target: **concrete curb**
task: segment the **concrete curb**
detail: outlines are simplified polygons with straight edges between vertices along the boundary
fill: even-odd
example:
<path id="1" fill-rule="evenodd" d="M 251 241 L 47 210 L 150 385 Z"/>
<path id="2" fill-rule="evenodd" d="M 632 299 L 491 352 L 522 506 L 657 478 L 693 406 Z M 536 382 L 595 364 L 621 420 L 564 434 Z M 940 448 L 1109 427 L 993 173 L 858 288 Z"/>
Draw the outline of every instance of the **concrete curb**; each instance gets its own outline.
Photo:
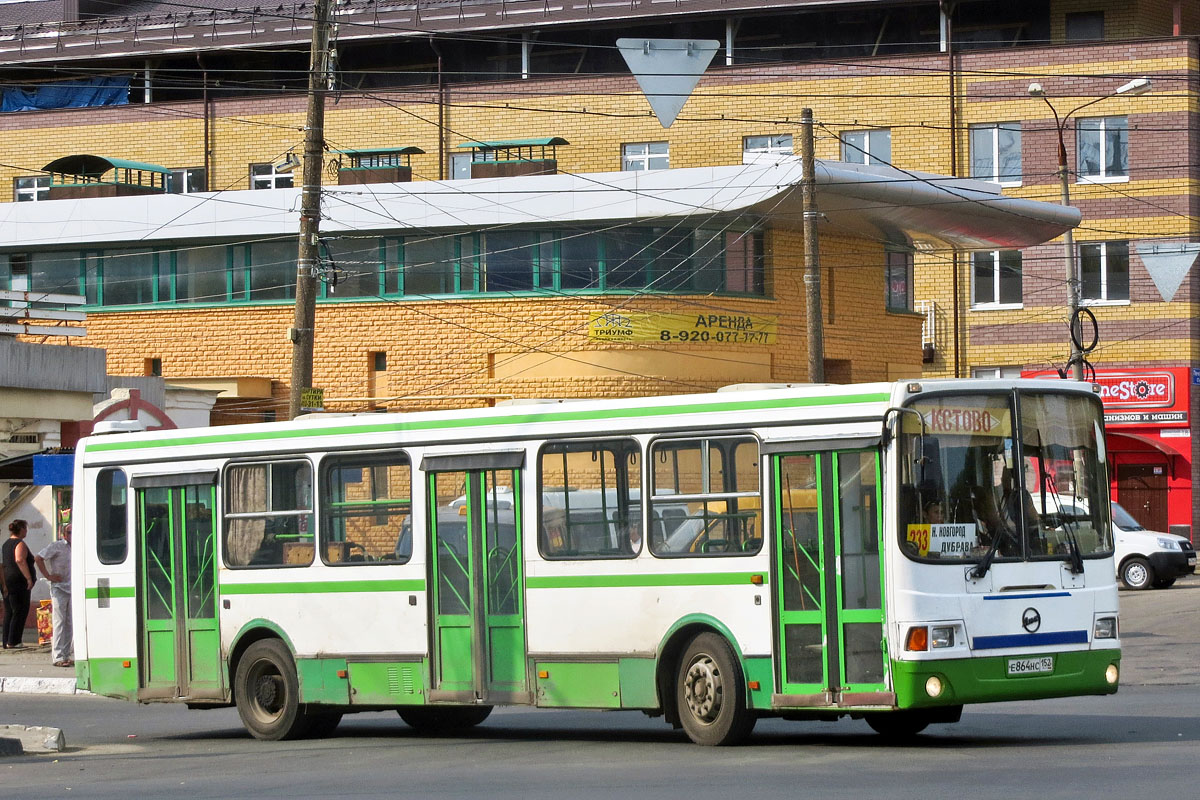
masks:
<path id="1" fill-rule="evenodd" d="M 76 689 L 76 678 L 16 677 L 0 677 L 0 693 L 51 694 L 59 695 L 92 694 L 89 692 Z"/>
<path id="2" fill-rule="evenodd" d="M 19 750 L 14 755 L 20 755 L 22 750 L 26 752 L 61 752 L 65 746 L 65 738 L 61 729 L 52 727 L 40 726 L 9 725 L 0 725 L 0 737 L 11 742 L 16 740 Z"/>

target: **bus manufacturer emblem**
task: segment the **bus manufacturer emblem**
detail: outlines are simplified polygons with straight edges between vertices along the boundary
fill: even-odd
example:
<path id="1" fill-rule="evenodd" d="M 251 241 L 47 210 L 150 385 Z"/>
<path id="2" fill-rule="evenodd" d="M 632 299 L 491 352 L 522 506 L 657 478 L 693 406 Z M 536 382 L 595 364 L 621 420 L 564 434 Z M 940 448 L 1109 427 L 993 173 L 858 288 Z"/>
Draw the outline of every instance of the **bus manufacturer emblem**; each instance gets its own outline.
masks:
<path id="1" fill-rule="evenodd" d="M 1040 628 L 1041 620 L 1040 613 L 1034 608 L 1031 607 L 1024 610 L 1022 617 L 1022 625 L 1025 630 L 1030 633 L 1034 633 Z"/>

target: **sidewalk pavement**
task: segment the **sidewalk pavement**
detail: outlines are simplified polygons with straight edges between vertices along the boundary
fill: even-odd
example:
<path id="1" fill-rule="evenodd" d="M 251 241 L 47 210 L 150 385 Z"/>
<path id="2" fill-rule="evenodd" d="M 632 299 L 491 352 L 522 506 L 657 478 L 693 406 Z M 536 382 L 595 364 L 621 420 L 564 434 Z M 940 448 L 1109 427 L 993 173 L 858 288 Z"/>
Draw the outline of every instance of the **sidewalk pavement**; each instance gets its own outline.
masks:
<path id="1" fill-rule="evenodd" d="M 0 650 L 0 693 L 11 692 L 46 694 L 89 694 L 76 689 L 75 668 L 54 667 L 49 644 L 38 646 L 35 632 L 27 631 L 24 641 L 26 648 L 18 650 Z"/>

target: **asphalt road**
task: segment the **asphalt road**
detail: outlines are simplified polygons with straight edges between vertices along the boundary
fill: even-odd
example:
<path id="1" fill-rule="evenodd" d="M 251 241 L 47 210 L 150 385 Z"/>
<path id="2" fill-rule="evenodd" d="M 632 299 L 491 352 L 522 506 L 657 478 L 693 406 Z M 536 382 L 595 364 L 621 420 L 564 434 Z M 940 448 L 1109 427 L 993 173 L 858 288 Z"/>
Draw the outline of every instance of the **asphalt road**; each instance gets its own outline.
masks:
<path id="1" fill-rule="evenodd" d="M 905 743 L 889 744 L 859 720 L 820 724 L 762 720 L 748 746 L 721 749 L 699 748 L 658 720 L 633 712 L 563 712 L 517 709 L 500 710 L 468 737 L 419 738 L 391 712 L 348 716 L 332 739 L 279 743 L 260 742 L 247 737 L 233 709 L 193 712 L 174 705 L 143 706 L 91 697 L 7 695 L 0 697 L 0 722 L 56 725 L 67 731 L 67 752 L 0 759 L 0 798 L 79 796 L 100 798 L 183 797 L 483 797 L 487 798 L 652 796 L 700 798 L 741 796 L 847 798 L 992 798 L 1195 797 L 1200 759 L 1200 672 L 1197 662 L 1200 579 L 1192 578 L 1167 591 L 1122 594 L 1122 632 L 1125 643 L 1124 682 L 1117 696 L 971 706 L 957 725 L 937 726 Z"/>

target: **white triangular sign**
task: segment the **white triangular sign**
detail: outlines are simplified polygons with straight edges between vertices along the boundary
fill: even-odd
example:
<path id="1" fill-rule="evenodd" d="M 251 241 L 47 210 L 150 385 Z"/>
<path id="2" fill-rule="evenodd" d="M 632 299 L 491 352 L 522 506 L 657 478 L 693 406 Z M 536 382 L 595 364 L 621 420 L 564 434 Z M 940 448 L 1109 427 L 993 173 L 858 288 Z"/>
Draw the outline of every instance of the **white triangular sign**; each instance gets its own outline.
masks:
<path id="1" fill-rule="evenodd" d="M 646 39 L 621 38 L 617 40 L 617 46 L 664 129 L 670 128 L 720 46 L 718 40 Z"/>
<path id="2" fill-rule="evenodd" d="M 1200 244 L 1184 243 L 1158 243 L 1140 242 L 1135 246 L 1143 263 L 1159 291 L 1164 301 L 1170 302 L 1176 293 L 1200 252 Z"/>

